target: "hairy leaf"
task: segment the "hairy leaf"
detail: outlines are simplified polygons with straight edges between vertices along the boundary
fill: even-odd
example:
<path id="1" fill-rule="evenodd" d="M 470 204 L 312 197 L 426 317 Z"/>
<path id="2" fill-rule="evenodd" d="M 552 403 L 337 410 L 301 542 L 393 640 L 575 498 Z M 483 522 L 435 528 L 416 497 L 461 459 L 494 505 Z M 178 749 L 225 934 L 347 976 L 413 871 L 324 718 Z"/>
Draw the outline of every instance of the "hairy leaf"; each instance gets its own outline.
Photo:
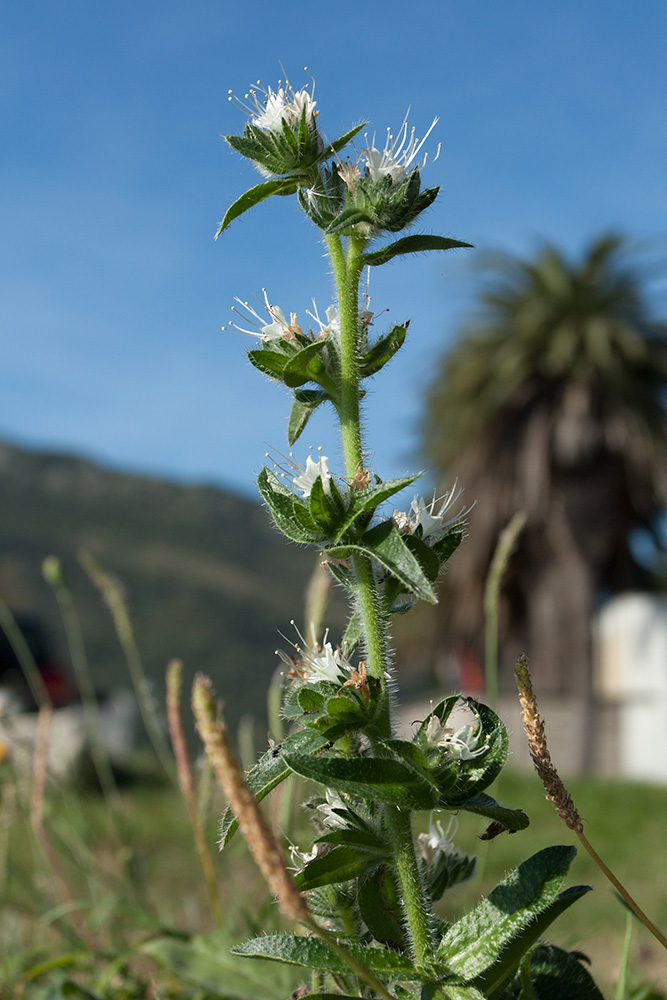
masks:
<path id="1" fill-rule="evenodd" d="M 287 934 L 260 936 L 232 949 L 233 953 L 256 958 L 266 958 L 335 973 L 349 973 L 349 967 L 338 955 L 331 951 L 323 941 L 316 937 L 304 937 Z M 393 951 L 348 942 L 345 947 L 356 960 L 375 973 L 386 976 L 412 978 L 414 974 L 414 968 L 409 958 Z"/>
<path id="2" fill-rule="evenodd" d="M 363 264 L 374 266 L 383 264 L 397 256 L 421 252 L 437 250 L 446 250 L 458 248 L 472 248 L 471 244 L 452 239 L 431 235 L 412 235 L 403 238 L 383 248 L 363 255 Z"/>
<path id="3" fill-rule="evenodd" d="M 398 760 L 393 759 L 326 757 L 328 756 L 311 757 L 289 753 L 285 758 L 292 770 L 304 777 L 337 790 L 410 809 L 431 809 L 439 793 L 437 787 Z"/>
<path id="4" fill-rule="evenodd" d="M 475 908 L 454 924 L 442 939 L 436 957 L 445 964 L 447 969 L 467 981 L 480 980 L 483 975 L 492 976 L 491 971 L 495 966 L 494 983 L 505 971 L 505 958 L 513 942 L 522 936 L 528 927 L 556 901 L 569 867 L 577 851 L 569 845 L 545 848 L 524 862 L 502 882 Z"/>
<path id="5" fill-rule="evenodd" d="M 255 186 L 247 191 L 234 202 L 227 210 L 215 236 L 216 240 L 232 221 L 251 208 L 272 195 L 277 194 L 290 194 L 296 192 L 296 184 L 293 178 L 283 178 L 269 180 Z M 228 141 L 233 137 L 228 137 Z"/>

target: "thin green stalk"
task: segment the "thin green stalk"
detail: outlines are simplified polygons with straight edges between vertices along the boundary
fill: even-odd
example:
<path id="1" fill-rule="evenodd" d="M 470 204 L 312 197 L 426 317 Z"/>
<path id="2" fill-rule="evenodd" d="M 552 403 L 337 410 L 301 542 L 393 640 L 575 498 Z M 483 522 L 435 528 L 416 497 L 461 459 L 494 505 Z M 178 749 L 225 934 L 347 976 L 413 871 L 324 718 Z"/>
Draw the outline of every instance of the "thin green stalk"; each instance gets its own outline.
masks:
<path id="1" fill-rule="evenodd" d="M 89 553 L 83 552 L 79 554 L 79 562 L 93 583 L 101 592 L 109 608 L 120 644 L 124 654 L 144 725 L 157 757 L 170 781 L 178 788 L 173 758 L 170 752 L 151 698 L 148 693 L 148 685 L 129 615 L 119 584 L 112 576 L 101 569 Z"/>
<path id="2" fill-rule="evenodd" d="M 633 917 L 631 913 L 626 913 L 626 927 L 623 945 L 621 962 L 615 1000 L 627 1000 L 627 976 L 629 964 L 631 943 L 633 924 L 632 925 Z"/>
<path id="3" fill-rule="evenodd" d="M 4 632 L 14 653 L 37 706 L 41 708 L 52 706 L 52 702 L 29 646 L 15 618 L 6 603 L 0 597 L 0 627 Z"/>
<path id="4" fill-rule="evenodd" d="M 498 695 L 498 618 L 500 589 L 507 566 L 517 540 L 526 523 L 526 514 L 520 510 L 512 518 L 500 534 L 487 577 L 484 598 L 485 622 L 485 692 L 487 704 L 493 709 L 497 709 Z"/>
<path id="5" fill-rule="evenodd" d="M 99 705 L 93 684 L 77 611 L 59 560 L 53 556 L 43 560 L 42 569 L 44 578 L 52 589 L 56 598 L 65 630 L 71 661 L 81 699 L 85 726 L 90 746 L 92 760 L 107 806 L 110 825 L 115 828 L 115 821 L 118 792 L 108 754 L 101 735 Z"/>

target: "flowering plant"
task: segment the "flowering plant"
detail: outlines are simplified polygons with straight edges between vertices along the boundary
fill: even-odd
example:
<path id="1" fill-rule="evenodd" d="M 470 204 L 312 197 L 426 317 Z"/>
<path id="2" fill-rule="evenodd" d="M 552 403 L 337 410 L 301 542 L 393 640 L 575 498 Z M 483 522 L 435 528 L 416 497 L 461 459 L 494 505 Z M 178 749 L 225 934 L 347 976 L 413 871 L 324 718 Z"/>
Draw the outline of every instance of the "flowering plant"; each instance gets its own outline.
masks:
<path id="1" fill-rule="evenodd" d="M 442 236 L 404 233 L 436 199 L 438 187 L 422 189 L 423 145 L 405 119 L 395 137 L 390 130 L 382 151 L 368 137 L 362 150 L 343 161 L 339 155 L 364 126 L 357 126 L 332 143 L 322 137 L 313 91 L 280 84 L 276 90 L 252 87 L 244 106 L 251 116 L 241 136 L 226 136 L 230 147 L 251 160 L 266 179 L 237 199 L 224 215 L 219 234 L 248 209 L 270 196 L 292 194 L 324 237 L 336 283 L 337 300 L 309 333 L 263 295 L 268 323 L 251 306 L 241 303 L 259 343 L 248 352 L 252 364 L 293 394 L 287 441 L 294 446 L 316 407 L 330 405 L 340 427 L 345 469 L 337 476 L 324 455 L 280 472 L 264 466 L 257 485 L 277 528 L 294 542 L 315 547 L 335 580 L 350 594 L 352 611 L 338 648 L 327 638 L 298 641 L 291 656 L 280 654 L 287 667 L 282 714 L 291 728 L 280 745 L 271 745 L 244 778 L 235 764 L 208 685 L 199 678 L 193 700 L 199 730 L 230 804 L 220 828 L 223 847 L 239 827 L 286 916 L 301 926 L 301 931 L 256 937 L 235 949 L 238 954 L 290 963 L 312 972 L 298 996 L 321 1000 L 337 995 L 405 1000 L 510 1000 L 521 997 L 601 997 L 578 954 L 538 943 L 549 924 L 589 890 L 583 885 L 561 891 L 575 848 L 556 846 L 540 851 L 515 870 L 470 912 L 449 926 L 433 908 L 443 894 L 472 874 L 475 861 L 456 851 L 437 814 L 469 812 L 487 819 L 486 840 L 527 827 L 524 811 L 498 803 L 487 790 L 505 764 L 508 742 L 505 726 L 489 707 L 454 694 L 439 701 L 408 740 L 397 738 L 394 720 L 396 699 L 388 636 L 391 617 L 420 600 L 436 602 L 436 581 L 462 540 L 464 512 L 452 515 L 458 492 L 428 503 L 416 496 L 407 511 L 384 512 L 385 503 L 419 476 L 384 479 L 369 470 L 361 417 L 364 380 L 377 375 L 405 344 L 407 321 L 371 338 L 369 304 L 359 301 L 362 272 L 408 254 L 470 246 Z M 315 841 L 309 848 L 292 850 L 297 872 L 292 876 L 256 804 L 293 773 L 321 787 L 314 805 Z M 429 833 L 414 838 L 413 813 L 431 813 Z M 385 233 L 403 233 L 393 242 L 382 241 Z"/>

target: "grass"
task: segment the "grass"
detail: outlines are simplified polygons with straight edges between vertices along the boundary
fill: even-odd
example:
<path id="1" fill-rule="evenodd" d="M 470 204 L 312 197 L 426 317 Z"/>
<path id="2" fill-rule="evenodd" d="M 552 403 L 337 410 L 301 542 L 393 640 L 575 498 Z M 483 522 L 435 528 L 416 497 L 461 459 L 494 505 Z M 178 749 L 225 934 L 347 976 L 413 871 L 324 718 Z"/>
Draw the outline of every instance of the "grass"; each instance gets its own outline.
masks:
<path id="1" fill-rule="evenodd" d="M 83 946 L 54 887 L 54 877 L 31 833 L 26 792 L 17 795 L 6 771 L 2 796 L 6 851 L 0 877 L 4 905 L 0 917 L 0 996 L 60 998 L 65 981 L 83 984 L 96 996 L 208 999 L 217 996 L 270 998 L 288 995 L 300 977 L 274 965 L 264 981 L 256 964 L 228 957 L 228 947 L 246 936 L 279 926 L 279 918 L 239 839 L 214 859 L 223 913 L 223 928 L 215 929 L 185 804 L 172 786 L 140 783 L 120 791 L 111 824 L 108 805 L 98 792 L 52 788 L 46 802 L 45 825 L 76 904 L 98 949 Z M 614 781 L 578 780 L 568 783 L 593 845 L 661 928 L 667 927 L 667 899 L 661 874 L 667 866 L 667 789 Z M 448 896 L 442 914 L 453 920 L 528 855 L 550 844 L 576 842 L 546 800 L 536 777 L 509 772 L 503 775 L 494 793 L 505 804 L 524 807 L 532 821 L 528 830 L 511 836 L 504 834 L 487 844 L 477 840 L 483 827 L 476 817 L 462 815 L 455 843 L 459 849 L 480 856 L 481 877 Z M 587 883 L 595 888 L 556 924 L 550 938 L 565 947 L 582 949 L 593 959 L 593 969 L 607 997 L 614 996 L 626 923 L 626 912 L 588 856 L 580 851 L 571 871 L 570 884 Z M 643 979 L 667 990 L 664 959 L 653 939 L 638 924 L 634 930 L 629 982 Z M 222 803 L 216 798 L 206 812 L 204 825 L 208 842 L 214 846 Z"/>

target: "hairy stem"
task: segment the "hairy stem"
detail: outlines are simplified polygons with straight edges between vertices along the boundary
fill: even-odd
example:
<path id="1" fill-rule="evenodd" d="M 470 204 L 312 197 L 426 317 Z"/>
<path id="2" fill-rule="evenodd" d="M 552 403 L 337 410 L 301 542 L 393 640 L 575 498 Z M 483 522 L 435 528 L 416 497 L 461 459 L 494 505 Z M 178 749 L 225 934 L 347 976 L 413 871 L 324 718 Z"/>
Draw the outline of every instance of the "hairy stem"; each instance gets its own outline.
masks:
<path id="1" fill-rule="evenodd" d="M 403 903 L 416 961 L 421 964 L 432 955 L 433 943 L 429 925 L 429 916 L 424 892 L 421 881 L 414 845 L 410 813 L 393 806 L 386 806 L 386 816 L 394 854 L 395 865 L 403 896 Z"/>
<path id="2" fill-rule="evenodd" d="M 339 237 L 327 237 L 338 293 L 341 324 L 341 379 L 339 414 L 347 474 L 350 479 L 363 467 L 363 444 L 361 426 L 359 377 L 359 284 L 363 267 L 362 258 L 365 241 L 360 238 L 349 237 L 346 255 Z M 385 812 L 393 848 L 395 868 L 402 892 L 406 916 L 416 959 L 422 962 L 432 953 L 432 945 L 426 899 L 420 879 L 411 826 L 410 813 L 386 805 Z M 368 556 L 357 554 L 354 559 L 358 598 L 366 637 L 367 669 L 370 675 L 380 679 L 385 687 L 389 661 L 386 624 L 372 562 Z M 391 715 L 387 710 L 381 724 L 386 736 L 391 736 Z"/>

